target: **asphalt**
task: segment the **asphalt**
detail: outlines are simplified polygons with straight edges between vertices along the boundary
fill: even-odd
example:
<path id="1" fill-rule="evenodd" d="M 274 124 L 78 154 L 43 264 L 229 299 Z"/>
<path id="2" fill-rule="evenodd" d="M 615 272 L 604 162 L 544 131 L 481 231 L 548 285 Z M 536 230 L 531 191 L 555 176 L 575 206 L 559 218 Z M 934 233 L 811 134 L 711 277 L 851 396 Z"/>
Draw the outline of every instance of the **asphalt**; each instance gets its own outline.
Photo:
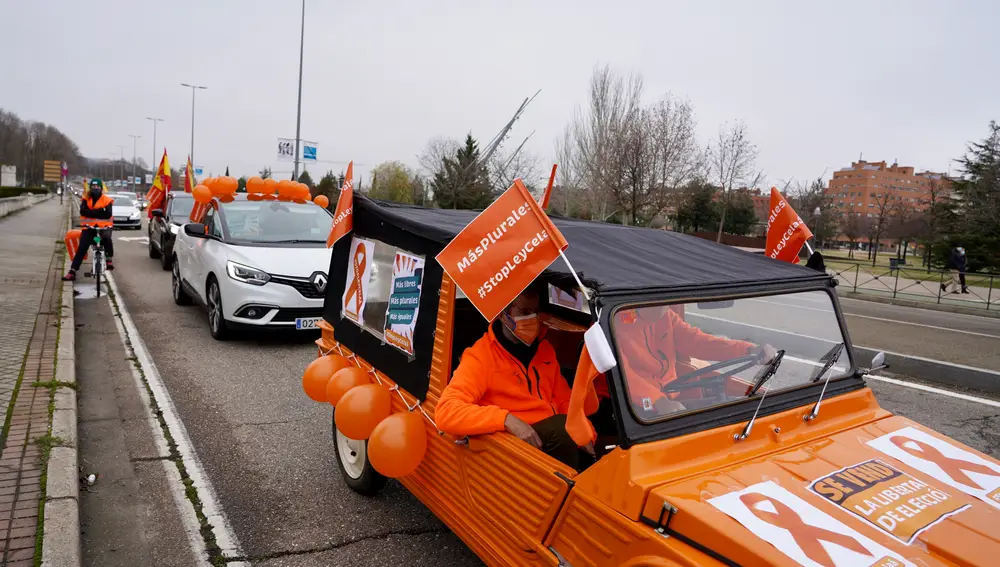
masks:
<path id="1" fill-rule="evenodd" d="M 477 560 L 457 538 L 400 485 L 392 482 L 380 496 L 365 499 L 349 490 L 341 480 L 332 449 L 329 408 L 304 400 L 300 383 L 301 371 L 315 355 L 314 335 L 281 335 L 216 342 L 209 335 L 205 312 L 198 307 L 175 307 L 170 296 L 170 274 L 146 256 L 145 231 L 116 233 L 116 281 L 123 300 L 158 369 L 244 554 L 254 564 L 272 566 L 413 564 L 442 566 L 478 564 Z M 871 385 L 887 409 L 920 421 L 996 457 L 1000 456 L 1000 439 L 996 434 L 1000 408 L 874 381 Z M 876 317 L 877 321 L 849 315 L 848 322 L 856 344 L 893 344 L 897 353 L 906 349 L 927 354 L 925 345 L 947 335 L 927 328 L 897 324 L 888 334 L 870 330 L 889 319 L 917 322 L 948 321 L 958 316 L 943 315 L 944 319 L 926 319 L 940 314 L 908 313 L 892 306 L 870 306 L 844 300 L 848 313 Z M 985 333 L 993 328 L 973 321 L 962 323 Z M 900 346 L 903 336 L 915 337 Z"/>

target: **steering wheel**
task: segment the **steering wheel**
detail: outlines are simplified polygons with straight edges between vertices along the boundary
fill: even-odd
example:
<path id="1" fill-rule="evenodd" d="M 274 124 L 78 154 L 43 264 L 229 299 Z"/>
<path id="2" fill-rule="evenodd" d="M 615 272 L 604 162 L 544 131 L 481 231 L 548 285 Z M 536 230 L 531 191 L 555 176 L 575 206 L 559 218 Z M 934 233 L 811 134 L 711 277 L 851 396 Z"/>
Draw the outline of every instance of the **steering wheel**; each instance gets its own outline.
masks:
<path id="1" fill-rule="evenodd" d="M 697 387 L 705 387 L 724 383 L 724 376 L 714 376 L 704 380 L 694 381 L 699 376 L 734 366 L 740 365 L 732 370 L 728 374 L 736 374 L 756 365 L 758 361 L 758 354 L 750 354 L 711 364 L 680 376 L 662 387 L 661 392 L 670 393 Z"/>

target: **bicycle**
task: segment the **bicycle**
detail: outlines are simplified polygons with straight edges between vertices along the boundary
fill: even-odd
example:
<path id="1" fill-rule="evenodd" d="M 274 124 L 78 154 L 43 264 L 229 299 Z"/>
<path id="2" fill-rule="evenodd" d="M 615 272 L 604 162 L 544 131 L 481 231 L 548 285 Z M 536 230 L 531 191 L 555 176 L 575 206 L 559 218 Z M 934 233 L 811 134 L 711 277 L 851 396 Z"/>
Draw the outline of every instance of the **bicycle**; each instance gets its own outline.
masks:
<path id="1" fill-rule="evenodd" d="M 91 271 L 84 273 L 85 277 L 94 277 L 96 285 L 96 297 L 99 298 L 101 294 L 101 283 L 102 275 L 105 270 L 105 265 L 104 250 L 101 241 L 101 233 L 98 229 L 92 244 L 92 254 L 93 254 Z"/>

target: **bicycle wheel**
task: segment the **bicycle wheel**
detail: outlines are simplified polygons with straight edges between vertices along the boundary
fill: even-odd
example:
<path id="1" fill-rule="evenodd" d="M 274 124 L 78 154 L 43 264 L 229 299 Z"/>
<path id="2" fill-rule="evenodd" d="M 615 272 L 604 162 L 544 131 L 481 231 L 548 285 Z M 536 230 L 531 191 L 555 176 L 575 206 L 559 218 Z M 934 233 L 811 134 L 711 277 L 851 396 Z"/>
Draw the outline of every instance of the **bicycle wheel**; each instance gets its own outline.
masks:
<path id="1" fill-rule="evenodd" d="M 94 254 L 94 260 L 93 271 L 95 279 L 96 289 L 96 297 L 99 298 L 101 294 L 101 283 L 103 267 L 103 253 L 100 248 L 96 248 Z"/>

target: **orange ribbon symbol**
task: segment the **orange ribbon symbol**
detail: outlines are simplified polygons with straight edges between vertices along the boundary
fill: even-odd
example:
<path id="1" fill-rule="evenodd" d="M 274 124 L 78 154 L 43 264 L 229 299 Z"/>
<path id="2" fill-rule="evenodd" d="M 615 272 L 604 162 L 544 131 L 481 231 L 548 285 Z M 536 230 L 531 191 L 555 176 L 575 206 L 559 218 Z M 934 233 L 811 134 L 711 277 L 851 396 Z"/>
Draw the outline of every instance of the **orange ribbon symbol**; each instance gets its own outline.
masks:
<path id="1" fill-rule="evenodd" d="M 740 500 L 757 518 L 774 526 L 787 530 L 792 536 L 796 543 L 811 560 L 826 567 L 837 567 L 820 542 L 824 541 L 838 545 L 864 555 L 871 557 L 871 553 L 862 545 L 852 537 L 822 528 L 806 524 L 796 512 L 784 503 L 762 494 L 756 493 L 748 493 L 740 496 Z M 777 512 L 771 512 L 756 508 L 757 505 L 768 501 Z"/>
<path id="2" fill-rule="evenodd" d="M 346 297 L 349 300 L 352 294 L 356 296 L 355 305 L 355 314 L 360 320 L 362 304 L 364 300 L 363 295 L 363 288 L 361 282 L 366 266 L 366 257 L 364 245 L 360 244 L 356 250 L 353 260 L 353 278 Z M 348 306 L 345 301 L 345 308 Z"/>
<path id="3" fill-rule="evenodd" d="M 946 456 L 935 447 L 911 438 L 901 436 L 891 437 L 891 442 L 900 449 L 913 456 L 926 461 L 932 462 L 941 468 L 950 478 L 959 483 L 981 490 L 986 490 L 967 475 L 966 472 L 973 472 L 995 477 L 1000 477 L 996 471 L 984 465 Z M 907 443 L 916 445 L 916 448 L 910 447 Z"/>

